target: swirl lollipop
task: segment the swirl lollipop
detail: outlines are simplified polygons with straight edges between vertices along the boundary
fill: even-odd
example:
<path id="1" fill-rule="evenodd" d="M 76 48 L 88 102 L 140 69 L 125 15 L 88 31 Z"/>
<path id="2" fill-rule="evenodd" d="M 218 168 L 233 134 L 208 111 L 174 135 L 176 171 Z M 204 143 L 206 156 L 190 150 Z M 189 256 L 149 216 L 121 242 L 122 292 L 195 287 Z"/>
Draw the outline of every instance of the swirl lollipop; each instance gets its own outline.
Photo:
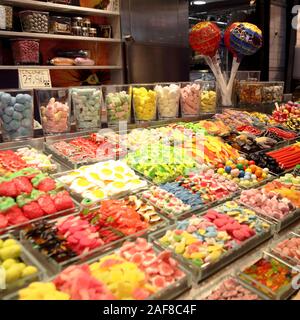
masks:
<path id="1" fill-rule="evenodd" d="M 255 54 L 262 46 L 263 41 L 262 34 L 261 30 L 257 26 L 250 23 L 242 22 L 244 23 L 236 22 L 228 27 L 224 34 L 224 42 L 227 48 L 234 56 L 232 66 L 231 74 L 229 82 L 227 86 L 227 93 L 226 93 L 228 97 L 232 95 L 233 84 L 239 67 L 242 59 L 245 56 L 249 56 Z"/>
<path id="2" fill-rule="evenodd" d="M 195 25 L 190 32 L 189 37 L 189 41 L 191 46 L 195 51 L 204 56 L 207 63 L 210 67 L 220 85 L 221 92 L 225 92 L 226 88 L 226 84 L 220 68 L 220 66 L 217 57 L 218 48 L 219 48 L 221 40 L 221 32 L 219 28 L 215 23 L 206 21 L 205 22 L 201 22 Z"/>
<path id="3" fill-rule="evenodd" d="M 199 53 L 205 56 L 214 57 L 219 47 L 221 39 L 221 32 L 217 25 L 211 22 L 201 22 L 195 25 L 192 29 L 189 35 L 189 41 L 192 48 Z"/>

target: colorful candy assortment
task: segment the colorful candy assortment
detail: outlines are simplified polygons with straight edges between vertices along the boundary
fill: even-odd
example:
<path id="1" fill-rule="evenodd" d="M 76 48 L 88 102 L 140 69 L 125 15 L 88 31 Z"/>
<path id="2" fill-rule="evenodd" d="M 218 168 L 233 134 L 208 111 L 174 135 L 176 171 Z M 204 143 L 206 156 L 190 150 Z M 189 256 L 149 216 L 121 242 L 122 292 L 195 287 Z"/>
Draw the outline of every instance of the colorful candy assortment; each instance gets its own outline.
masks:
<path id="1" fill-rule="evenodd" d="M 253 286 L 267 295 L 271 298 L 273 298 L 289 290 L 293 276 L 292 271 L 288 266 L 282 263 L 275 259 L 271 258 L 262 258 L 252 265 L 243 270 L 240 276 L 243 280 L 249 283 Z"/>
<path id="2" fill-rule="evenodd" d="M 111 92 L 106 95 L 105 100 L 105 104 L 107 109 L 108 117 L 108 123 L 115 123 L 119 121 L 130 121 L 131 111 L 131 93 L 127 92 L 123 90 L 124 91 L 116 92 Z"/>
<path id="3" fill-rule="evenodd" d="M 27 288 L 19 291 L 19 298 L 27 300 L 29 299 L 33 300 L 42 299 L 47 300 L 51 299 L 72 300 L 116 300 L 114 299 L 126 300 L 130 299 L 141 300 L 149 298 L 153 295 L 186 276 L 178 267 L 178 263 L 172 258 L 169 252 L 165 252 L 156 253 L 150 244 L 145 239 L 139 238 L 134 242 L 127 242 L 114 254 L 107 255 L 101 258 L 96 262 L 89 265 L 85 264 L 78 266 L 70 266 L 57 276 L 52 283 L 36 283 L 32 284 Z"/>
<path id="4" fill-rule="evenodd" d="M 229 278 L 225 280 L 204 299 L 207 300 L 260 300 L 257 294 L 253 293 L 249 289 L 245 288 L 242 284 L 235 279 L 233 278 Z"/>
<path id="5" fill-rule="evenodd" d="M 199 84 L 188 84 L 187 85 L 182 87 L 181 90 L 181 106 L 183 115 L 188 116 L 195 116 L 199 115 L 200 109 L 200 100 L 201 88 Z"/>
<path id="6" fill-rule="evenodd" d="M 111 160 L 104 162 L 100 162 L 93 165 L 80 167 L 79 169 L 70 172 L 57 178 L 57 180 L 67 185 L 70 190 L 84 198 L 86 198 L 92 202 L 98 202 L 102 199 L 123 193 L 127 193 L 139 190 L 147 186 L 146 181 L 141 180 L 124 162 Z"/>
<path id="7" fill-rule="evenodd" d="M 295 207 L 300 208 L 300 178 L 299 176 L 295 176 L 292 174 L 285 174 L 287 175 L 281 177 L 278 179 L 271 182 L 264 186 L 264 190 L 268 192 L 273 192 L 279 194 L 284 197 L 288 199 L 292 202 Z"/>
<path id="8" fill-rule="evenodd" d="M 278 194 L 272 192 L 268 192 L 262 189 L 251 189 L 242 191 L 240 198 L 240 201 L 244 204 L 248 206 L 267 217 L 272 218 L 279 220 L 284 219 L 288 215 L 295 210 L 295 206 L 293 204 L 289 199 L 285 198 Z"/>
<path id="9" fill-rule="evenodd" d="M 41 114 L 42 125 L 45 132 L 49 134 L 58 133 L 63 133 L 69 131 L 69 126 L 70 108 L 67 102 L 65 103 L 57 101 L 55 98 L 51 98 L 46 106 L 41 106 L 40 110 Z"/>
<path id="10" fill-rule="evenodd" d="M 276 107 L 273 113 L 273 118 L 276 122 L 284 125 L 288 128 L 295 131 L 299 131 L 300 129 L 300 105 L 299 103 L 287 102 L 289 103 L 280 105 L 276 104 Z"/>
<path id="11" fill-rule="evenodd" d="M 271 227 L 259 221 L 251 227 L 251 222 L 245 220 L 239 224 L 237 219 L 230 217 L 227 211 L 223 211 L 221 207 L 217 209 L 208 211 L 207 214 L 201 217 L 195 216 L 189 219 L 178 222 L 175 227 L 167 231 L 165 235 L 159 239 L 159 243 L 164 247 L 168 248 L 187 259 L 195 265 L 200 267 L 208 264 L 217 262 L 225 253 L 242 244 L 242 242 L 253 237 L 257 234 L 262 234 Z M 252 211 L 252 216 L 256 218 L 256 214 Z M 228 204 L 227 209 L 231 206 Z"/>
<path id="12" fill-rule="evenodd" d="M 223 199 L 231 196 L 239 190 L 238 186 L 235 182 L 228 180 L 218 174 L 214 174 L 214 170 L 209 170 L 202 173 L 192 173 L 185 177 L 178 177 L 173 183 L 169 183 L 159 186 L 168 192 L 173 194 L 185 203 L 193 208 L 200 207 L 206 204 L 212 203 Z"/>
<path id="13" fill-rule="evenodd" d="M 71 209 L 75 207 L 74 203 L 68 192 L 58 183 L 48 176 L 33 168 L 27 168 L 10 175 L 6 178 L 1 178 L 0 185 L 0 228 L 4 228 L 25 223 L 33 219 L 39 218 L 69 209 Z"/>
<path id="14" fill-rule="evenodd" d="M 0 176 L 5 176 L 28 167 L 28 164 L 18 155 L 12 150 L 1 150 L 0 153 Z"/>
<path id="15" fill-rule="evenodd" d="M 25 148 L 20 148 L 16 150 L 16 154 L 20 156 L 28 165 L 28 167 L 33 167 L 38 169 L 44 172 L 55 172 L 58 168 L 57 164 L 55 163 L 51 160 L 52 156 L 53 155 L 46 155 L 42 153 L 36 149 L 31 147 L 23 147 Z"/>
<path id="16" fill-rule="evenodd" d="M 242 187 L 248 188 L 256 185 L 270 178 L 269 169 L 267 168 L 262 168 L 256 165 L 254 161 L 249 161 L 240 156 L 236 162 L 229 160 L 224 165 L 220 164 L 218 167 L 217 173 L 224 176 L 227 179 L 231 179 Z"/>
<path id="17" fill-rule="evenodd" d="M 86 138 L 84 137 L 80 137 L 73 139 L 69 141 L 62 141 L 56 142 L 49 146 L 49 148 L 59 155 L 65 157 L 69 161 L 75 164 L 94 162 L 110 159 L 117 159 L 125 155 L 127 151 L 125 147 L 121 143 L 117 142 L 110 141 L 105 134 L 97 134 L 95 133 Z"/>
<path id="18" fill-rule="evenodd" d="M 191 206 L 187 204 L 186 204 L 181 200 L 174 196 L 173 194 L 166 191 L 156 186 L 151 186 L 149 190 L 143 192 L 142 197 L 152 203 L 164 213 L 168 215 L 170 217 L 178 216 L 190 210 Z"/>
<path id="19" fill-rule="evenodd" d="M 21 259 L 22 248 L 16 240 L 8 238 L 9 239 L 0 239 L 0 267 L 2 267 L 4 271 L 5 277 L 5 281 L 6 285 L 10 285 L 19 280 L 20 279 L 24 279 L 38 274 L 38 270 L 35 266 L 29 265 Z"/>
<path id="20" fill-rule="evenodd" d="M 283 259 L 288 260 L 288 262 L 291 262 L 291 260 L 296 264 L 300 264 L 300 238 L 295 235 L 294 235 L 278 243 L 273 250 L 280 255 Z"/>

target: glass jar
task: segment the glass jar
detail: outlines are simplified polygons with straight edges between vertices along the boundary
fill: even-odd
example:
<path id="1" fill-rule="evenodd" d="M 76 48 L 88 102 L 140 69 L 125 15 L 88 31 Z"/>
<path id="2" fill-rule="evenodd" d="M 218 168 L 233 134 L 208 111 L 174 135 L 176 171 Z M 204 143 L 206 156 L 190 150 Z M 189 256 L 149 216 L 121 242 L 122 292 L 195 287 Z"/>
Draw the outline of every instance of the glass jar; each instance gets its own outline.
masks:
<path id="1" fill-rule="evenodd" d="M 97 37 L 97 29 L 95 28 L 89 28 L 89 37 Z"/>
<path id="2" fill-rule="evenodd" d="M 181 83 L 181 99 L 180 97 L 181 105 L 181 112 L 183 117 L 195 117 L 199 116 L 200 110 L 200 100 L 201 88 L 200 84 L 191 82 Z"/>
<path id="3" fill-rule="evenodd" d="M 76 123 L 76 128 L 79 130 L 85 130 L 95 128 L 101 128 L 101 114 L 102 96 L 102 92 L 100 87 L 81 87 L 79 88 L 74 88 L 70 89 L 71 93 L 72 104 L 74 112 Z"/>
<path id="4" fill-rule="evenodd" d="M 72 26 L 77 27 L 83 27 L 83 18 L 81 17 L 73 17 L 72 20 Z"/>
<path id="5" fill-rule="evenodd" d="M 66 88 L 57 88 L 53 89 L 43 89 L 37 90 L 37 97 L 38 107 L 40 112 L 41 122 L 43 129 L 45 135 L 52 134 L 65 133 L 70 132 L 70 114 L 71 108 L 69 90 Z"/>
<path id="6" fill-rule="evenodd" d="M 59 16 L 51 16 L 50 19 L 50 33 L 57 34 L 71 34 L 71 18 Z"/>
<path id="7" fill-rule="evenodd" d="M 49 32 L 49 13 L 47 12 L 34 11 L 26 10 L 27 11 L 23 11 L 19 12 L 19 16 L 21 21 L 22 29 L 25 32 L 47 33 Z"/>
<path id="8" fill-rule="evenodd" d="M 125 122 L 130 123 L 131 115 L 132 88 L 130 85 L 112 85 L 108 86 L 102 86 L 103 96 L 104 108 L 107 112 L 108 125 L 112 125 L 116 124 L 120 122 Z"/>
<path id="9" fill-rule="evenodd" d="M 89 37 L 89 29 L 87 27 L 83 27 L 81 28 L 82 30 L 82 36 L 85 37 Z"/>
<path id="10" fill-rule="evenodd" d="M 32 65 L 39 64 L 39 40 L 33 39 L 25 39 L 21 38 L 23 39 L 11 39 L 11 44 L 14 61 L 15 65 Z"/>
<path id="11" fill-rule="evenodd" d="M 217 104 L 218 98 L 218 91 L 216 87 L 216 82 L 214 81 L 196 81 L 196 83 L 199 83 L 201 87 L 200 100 L 200 113 L 216 113 Z"/>
<path id="12" fill-rule="evenodd" d="M 84 18 L 82 24 L 83 22 L 83 27 L 90 28 L 91 28 L 91 20 L 88 18 Z"/>
<path id="13" fill-rule="evenodd" d="M 0 112 L 0 117 L 2 129 L 3 141 L 9 141 L 33 137 L 33 92 L 29 90 L 13 90 L 6 90 L 0 91 L 0 99 L 1 103 Z"/>
<path id="14" fill-rule="evenodd" d="M 162 84 L 157 84 L 154 89 L 157 95 L 157 104 L 159 119 L 169 119 L 176 118 L 178 117 L 179 109 L 180 96 L 181 92 L 180 88 L 180 84 L 172 83 L 160 83 Z"/>
<path id="15" fill-rule="evenodd" d="M 154 85 L 146 84 L 139 84 L 133 86 L 133 103 L 135 119 L 137 121 L 153 121 L 157 119 L 157 95 L 154 89 Z"/>
<path id="16" fill-rule="evenodd" d="M 72 26 L 72 35 L 77 36 L 82 36 L 82 27 L 78 26 Z"/>

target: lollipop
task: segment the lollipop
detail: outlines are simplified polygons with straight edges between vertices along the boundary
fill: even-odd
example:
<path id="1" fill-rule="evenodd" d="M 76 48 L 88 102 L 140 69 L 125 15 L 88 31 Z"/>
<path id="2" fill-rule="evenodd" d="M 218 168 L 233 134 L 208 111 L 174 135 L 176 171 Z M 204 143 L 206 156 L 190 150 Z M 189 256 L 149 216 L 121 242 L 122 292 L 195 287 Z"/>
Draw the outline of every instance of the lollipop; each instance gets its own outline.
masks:
<path id="1" fill-rule="evenodd" d="M 220 68 L 219 63 L 217 57 L 217 52 L 220 45 L 221 39 L 221 32 L 217 25 L 211 22 L 205 21 L 206 22 L 201 22 L 195 25 L 190 32 L 189 39 L 190 44 L 193 49 L 197 52 L 204 56 L 207 63 L 210 67 L 219 83 L 221 91 L 225 92 L 226 88 L 226 84 Z"/>
<path id="2" fill-rule="evenodd" d="M 232 66 L 230 79 L 227 86 L 227 90 L 226 94 L 227 98 L 232 96 L 233 83 L 235 78 L 243 56 L 249 56 L 255 54 L 262 46 L 262 33 L 260 29 L 256 26 L 250 23 L 243 22 L 245 23 L 236 22 L 228 27 L 224 34 L 224 42 L 227 48 L 234 56 Z"/>
<path id="3" fill-rule="evenodd" d="M 192 29 L 189 36 L 189 41 L 192 48 L 199 53 L 205 56 L 214 57 L 219 47 L 221 39 L 221 32 L 217 25 L 211 22 L 201 22 L 195 25 Z"/>

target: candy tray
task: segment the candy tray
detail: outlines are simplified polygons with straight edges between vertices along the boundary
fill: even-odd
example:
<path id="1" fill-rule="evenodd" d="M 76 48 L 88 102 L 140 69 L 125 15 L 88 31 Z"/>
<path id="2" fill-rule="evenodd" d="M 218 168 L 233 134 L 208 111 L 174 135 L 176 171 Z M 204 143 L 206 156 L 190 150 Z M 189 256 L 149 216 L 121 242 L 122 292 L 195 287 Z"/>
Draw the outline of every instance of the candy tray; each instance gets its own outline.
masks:
<path id="1" fill-rule="evenodd" d="M 292 266 L 300 271 L 300 259 L 298 260 L 294 258 L 292 258 L 282 252 L 281 252 L 276 248 L 278 244 L 285 240 L 293 238 L 300 238 L 300 235 L 297 234 L 293 232 L 289 232 L 289 233 L 285 235 L 285 236 L 272 241 L 267 251 L 269 252 L 280 259 L 284 261 L 291 266 Z"/>
<path id="2" fill-rule="evenodd" d="M 0 299 L 4 299 L 4 297 L 13 293 L 20 289 L 25 287 L 31 283 L 35 281 L 39 281 L 44 279 L 46 274 L 46 271 L 35 258 L 31 255 L 29 251 L 27 251 L 25 247 L 13 237 L 10 235 L 2 235 L 1 237 L 0 235 L 0 240 L 14 239 L 21 248 L 21 252 L 20 257 L 19 259 L 27 265 L 33 266 L 37 268 L 38 272 L 35 274 L 30 275 L 12 282 L 6 285 L 0 282 Z"/>
<path id="3" fill-rule="evenodd" d="M 104 199 L 118 199 L 124 197 L 128 195 L 133 195 L 138 193 L 148 188 L 148 186 L 143 187 L 139 188 L 133 190 L 125 191 L 119 193 Z M 68 185 L 64 184 L 65 189 L 71 194 L 74 199 L 80 203 L 84 200 L 83 196 L 80 194 L 70 189 L 70 188 Z M 62 176 L 70 174 L 74 170 L 70 170 L 68 171 L 59 173 L 51 175 L 52 178 L 56 180 Z M 99 189 L 101 189 L 100 186 Z"/>
<path id="4" fill-rule="evenodd" d="M 197 291 L 193 297 L 193 300 L 211 300 L 207 298 L 214 292 L 214 291 L 218 289 L 223 282 L 227 280 L 233 280 L 237 282 L 237 284 L 250 291 L 251 294 L 253 294 L 257 295 L 259 300 L 264 300 L 268 298 L 263 295 L 263 294 L 254 288 L 245 283 L 241 280 L 237 278 L 232 275 L 224 275 L 226 276 L 221 276 L 216 279 L 212 282 L 210 282 L 206 285 L 202 287 L 202 285 L 200 290 L 197 290 Z"/>
<path id="5" fill-rule="evenodd" d="M 221 256 L 221 257 L 217 262 L 209 264 L 210 263 L 205 263 L 200 268 L 187 259 L 183 258 L 180 254 L 175 254 L 177 260 L 179 260 L 190 272 L 194 281 L 197 283 L 207 278 L 226 266 L 227 265 L 240 257 L 267 240 L 272 237 L 274 229 L 271 224 L 269 231 L 259 235 L 254 236 L 248 240 L 244 241 L 242 245 L 230 250 Z M 172 225 L 156 232 L 150 235 L 150 239 L 158 246 L 163 249 L 170 249 L 164 247 L 159 243 L 159 239 L 169 230 L 174 230 L 176 227 L 176 225 Z"/>
<path id="6" fill-rule="evenodd" d="M 236 275 L 242 282 L 249 286 L 253 287 L 258 291 L 260 291 L 263 296 L 267 299 L 278 300 L 285 300 L 292 296 L 296 291 L 293 287 L 292 285 L 292 281 L 287 285 L 282 288 L 277 292 L 272 291 L 272 290 L 256 280 L 252 277 L 246 274 L 242 271 L 238 271 Z M 263 253 L 255 262 L 248 265 L 243 268 L 243 270 L 255 263 L 261 259 L 272 260 L 274 260 L 282 264 L 290 269 L 290 272 L 296 276 L 298 274 L 295 272 L 293 272 L 292 266 L 291 266 L 281 259 L 268 252 L 263 252 Z"/>
<path id="7" fill-rule="evenodd" d="M 246 204 L 239 200 L 237 202 L 252 210 L 256 212 L 259 216 L 268 221 L 276 225 L 276 231 L 279 232 L 283 230 L 289 226 L 300 218 L 300 209 L 297 209 L 291 212 L 287 215 L 281 220 L 279 220 L 275 218 L 269 217 L 267 216 L 259 210 L 257 209 L 252 208 L 251 206 Z"/>
<path id="8" fill-rule="evenodd" d="M 49 276 L 53 276 L 60 272 L 67 267 L 73 264 L 80 264 L 109 250 L 114 250 L 116 246 L 131 238 L 134 238 L 140 236 L 144 237 L 149 235 L 154 230 L 144 230 L 134 234 L 127 236 L 121 232 L 115 229 L 110 227 L 106 227 L 101 230 L 103 232 L 109 232 L 114 235 L 116 239 L 90 251 L 86 253 L 81 254 L 74 257 L 68 257 L 64 260 L 58 261 L 46 254 L 41 251 L 36 243 L 32 240 L 26 238 L 25 231 L 21 229 L 20 236 L 20 240 L 23 245 L 36 259 L 40 261 L 47 271 Z M 60 219 L 49 220 L 50 223 L 55 223 Z M 73 215 L 78 217 L 79 212 Z M 102 236 L 102 239 L 105 240 L 105 236 Z M 102 232 L 99 232 L 100 237 Z M 70 216 L 67 215 L 63 217 Z"/>

